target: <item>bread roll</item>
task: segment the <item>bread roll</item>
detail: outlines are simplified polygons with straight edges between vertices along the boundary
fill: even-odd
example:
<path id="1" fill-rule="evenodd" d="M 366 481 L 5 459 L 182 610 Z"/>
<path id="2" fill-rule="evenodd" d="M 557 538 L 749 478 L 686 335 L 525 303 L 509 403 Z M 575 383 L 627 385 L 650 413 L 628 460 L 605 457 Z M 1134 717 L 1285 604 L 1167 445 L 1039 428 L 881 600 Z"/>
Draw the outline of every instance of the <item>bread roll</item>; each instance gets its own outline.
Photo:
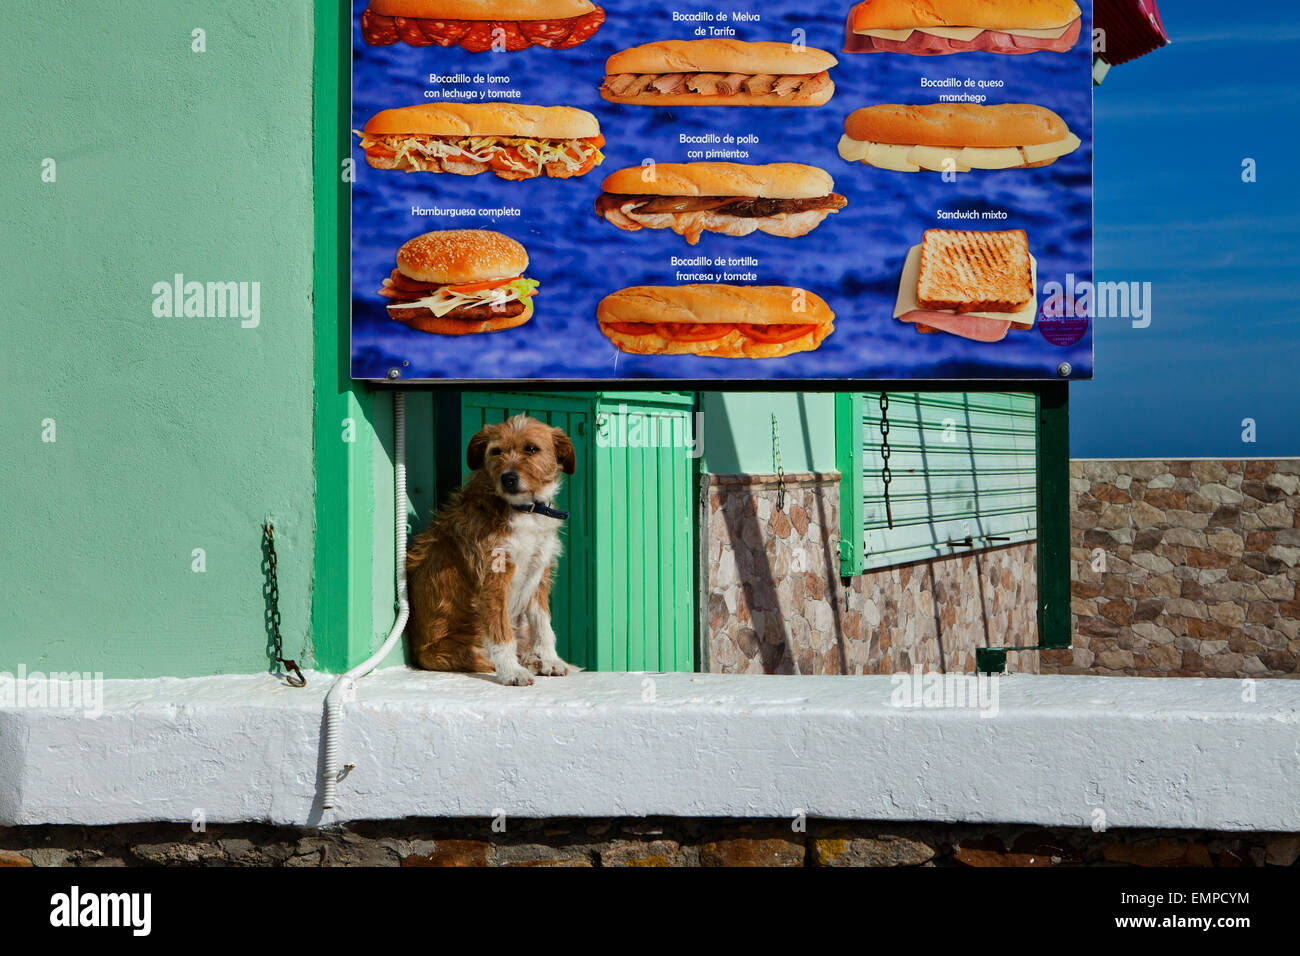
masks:
<path id="1" fill-rule="evenodd" d="M 805 290 L 776 286 L 685 285 L 667 287 L 645 286 L 627 288 L 604 298 L 597 308 L 597 319 L 602 323 L 678 323 L 682 324 L 743 323 L 758 325 L 831 325 L 835 316 L 828 304 L 818 296 Z M 804 311 L 796 311 L 796 304 L 801 301 Z"/>
<path id="2" fill-rule="evenodd" d="M 606 74 L 726 73 L 793 75 L 815 74 L 827 70 L 838 62 L 833 55 L 820 49 L 808 48 L 798 50 L 788 42 L 749 42 L 727 39 L 683 40 L 662 41 L 641 45 L 613 55 L 607 61 Z"/>
<path id="3" fill-rule="evenodd" d="M 1048 29 L 1066 26 L 1082 16 L 1080 8 L 1074 0 L 866 0 L 854 7 L 851 22 L 853 31 L 934 27 L 974 27 L 1002 31 L 1018 29 Z"/>
<path id="4" fill-rule="evenodd" d="M 829 174 L 816 167 L 790 163 L 759 165 L 699 162 L 686 164 L 661 163 L 651 167 L 633 167 L 617 171 L 605 179 L 602 188 L 606 193 L 625 195 L 704 197 L 747 197 L 781 199 L 812 199 L 827 196 L 834 191 L 834 182 Z M 648 182 L 647 169 L 653 169 L 653 179 Z"/>
<path id="5" fill-rule="evenodd" d="M 994 105 L 958 104 L 909 105 L 886 104 L 859 109 L 850 115 L 845 122 L 845 133 L 855 140 L 887 144 L 985 148 L 1019 147 L 1059 142 L 1069 134 L 1069 129 L 1059 115 L 1043 107 L 1025 104 L 1000 104 Z"/>
<path id="6" fill-rule="evenodd" d="M 373 135 L 417 134 L 454 137 L 471 136 L 502 136 L 555 139 L 581 139 L 597 137 L 600 133 L 598 119 L 591 113 L 570 107 L 497 104 L 469 104 L 438 102 L 381 111 L 366 122 L 363 132 Z"/>
<path id="7" fill-rule="evenodd" d="M 600 95 L 609 102 L 630 105 L 671 106 L 724 106 L 745 107 L 754 106 L 777 107 L 811 107 L 823 105 L 833 97 L 835 90 L 832 82 L 825 87 L 811 94 L 802 91 L 788 95 L 738 93 L 729 95 L 680 94 L 666 95 L 654 93 L 629 96 L 615 96 L 603 87 Z"/>
<path id="8" fill-rule="evenodd" d="M 497 232 L 461 229 L 430 232 L 414 238 L 405 243 L 397 253 L 397 265 L 401 273 L 419 282 L 458 285 L 521 276 L 528 267 L 529 259 L 526 249 L 517 241 Z"/>

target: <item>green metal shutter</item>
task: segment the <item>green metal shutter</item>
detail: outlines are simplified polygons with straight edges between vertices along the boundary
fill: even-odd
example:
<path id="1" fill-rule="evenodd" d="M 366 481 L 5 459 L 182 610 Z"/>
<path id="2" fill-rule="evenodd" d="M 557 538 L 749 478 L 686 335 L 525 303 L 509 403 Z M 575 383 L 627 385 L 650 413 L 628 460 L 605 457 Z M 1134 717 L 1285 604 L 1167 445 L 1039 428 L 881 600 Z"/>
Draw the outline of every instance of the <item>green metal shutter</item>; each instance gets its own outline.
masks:
<path id="1" fill-rule="evenodd" d="M 888 393 L 892 481 L 888 492 L 895 526 L 889 529 L 884 496 L 880 393 L 863 393 L 860 399 L 862 491 L 860 516 L 847 519 L 861 528 L 862 556 L 861 569 L 872 569 L 1035 540 L 1037 533 L 1037 403 L 1033 393 Z"/>

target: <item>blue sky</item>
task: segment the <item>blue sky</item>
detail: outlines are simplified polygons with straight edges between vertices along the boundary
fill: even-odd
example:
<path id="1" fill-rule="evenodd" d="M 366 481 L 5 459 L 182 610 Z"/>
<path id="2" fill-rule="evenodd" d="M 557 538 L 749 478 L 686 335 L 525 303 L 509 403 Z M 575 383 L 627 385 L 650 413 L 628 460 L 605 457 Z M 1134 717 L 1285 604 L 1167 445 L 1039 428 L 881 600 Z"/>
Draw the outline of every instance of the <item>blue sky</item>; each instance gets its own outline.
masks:
<path id="1" fill-rule="evenodd" d="M 1098 280 L 1152 282 L 1151 326 L 1139 330 L 1119 318 L 1096 320 L 1096 380 L 1071 386 L 1073 457 L 1271 457 L 1300 455 L 1300 167 L 1298 160 L 1300 105 L 1300 16 L 1278 4 L 1255 5 L 1235 23 L 1221 1 L 1167 0 L 1160 10 L 1173 44 L 1113 70 L 1096 93 L 1096 268 Z M 1248 417 L 1257 422 L 1257 443 L 1243 443 L 1241 422 Z M 1242 183 L 1242 162 L 1249 157 L 1257 162 L 1257 182 Z"/>

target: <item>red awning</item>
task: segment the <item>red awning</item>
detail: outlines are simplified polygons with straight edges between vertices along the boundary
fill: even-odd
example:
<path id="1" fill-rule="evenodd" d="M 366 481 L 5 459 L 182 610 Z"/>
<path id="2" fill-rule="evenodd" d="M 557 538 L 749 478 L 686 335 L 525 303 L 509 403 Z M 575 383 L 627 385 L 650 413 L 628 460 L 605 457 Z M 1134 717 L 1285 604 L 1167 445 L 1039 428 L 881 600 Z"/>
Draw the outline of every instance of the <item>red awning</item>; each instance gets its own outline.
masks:
<path id="1" fill-rule="evenodd" d="M 1104 30 L 1104 48 L 1095 54 L 1112 66 L 1124 63 L 1144 55 L 1170 42 L 1163 26 L 1155 0 L 1095 0 L 1095 26 Z"/>

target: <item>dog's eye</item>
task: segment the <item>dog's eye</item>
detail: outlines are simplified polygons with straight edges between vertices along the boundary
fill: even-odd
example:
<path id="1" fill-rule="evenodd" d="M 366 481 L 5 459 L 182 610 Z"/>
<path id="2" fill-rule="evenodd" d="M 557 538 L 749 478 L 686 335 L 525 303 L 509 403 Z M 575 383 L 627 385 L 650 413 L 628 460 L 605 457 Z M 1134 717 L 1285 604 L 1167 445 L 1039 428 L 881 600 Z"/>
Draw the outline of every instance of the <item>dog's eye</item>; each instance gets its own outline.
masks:
<path id="1" fill-rule="evenodd" d="M 489 456 L 499 456 L 501 453 L 501 449 L 498 447 L 494 447 L 489 450 Z"/>
<path id="2" fill-rule="evenodd" d="M 540 450 L 537 446 L 530 444 L 525 447 L 525 453 L 529 455 L 533 455 L 539 452 Z"/>

